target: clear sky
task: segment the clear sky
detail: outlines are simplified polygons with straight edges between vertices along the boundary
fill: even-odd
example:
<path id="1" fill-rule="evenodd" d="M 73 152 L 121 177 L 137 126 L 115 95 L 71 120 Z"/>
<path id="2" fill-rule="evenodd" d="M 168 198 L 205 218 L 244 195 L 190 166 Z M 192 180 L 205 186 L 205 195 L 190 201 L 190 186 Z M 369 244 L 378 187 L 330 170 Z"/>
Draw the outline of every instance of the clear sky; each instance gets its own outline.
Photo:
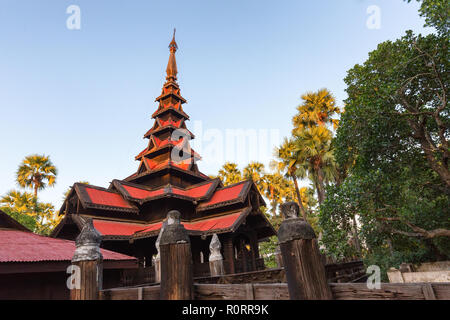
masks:
<path id="1" fill-rule="evenodd" d="M 347 70 L 357 63 L 362 63 L 379 42 L 400 38 L 407 29 L 425 33 L 416 2 L 408 4 L 401 0 L 293 0 L 289 1 L 239 0 L 108 1 L 104 0 L 0 0 L 0 115 L 1 119 L 0 196 L 16 187 L 15 173 L 20 162 L 26 155 L 37 153 L 49 155 L 59 170 L 56 186 L 40 193 L 40 199 L 61 206 L 64 191 L 76 181 L 86 180 L 93 184 L 106 187 L 112 179 L 122 179 L 137 170 L 138 163 L 133 158 L 147 145 L 142 135 L 154 124 L 150 116 L 157 106 L 154 100 L 161 92 L 169 53 L 168 48 L 173 28 L 177 27 L 177 58 L 181 93 L 188 101 L 184 108 L 191 118 L 188 127 L 202 137 L 194 121 L 201 121 L 202 130 L 251 129 L 277 131 L 280 138 L 290 134 L 292 117 L 303 93 L 325 87 L 332 91 L 341 107 L 346 96 L 344 79 Z M 70 15 L 65 11 L 71 4 L 81 8 L 81 30 L 67 29 L 66 22 Z M 373 5 L 377 5 L 381 12 L 379 29 L 367 28 L 367 21 L 371 15 L 366 10 Z M 216 174 L 222 160 L 237 160 L 226 155 L 220 161 L 199 163 L 200 170 L 207 174 Z M 268 164 L 270 154 L 254 159 Z"/>

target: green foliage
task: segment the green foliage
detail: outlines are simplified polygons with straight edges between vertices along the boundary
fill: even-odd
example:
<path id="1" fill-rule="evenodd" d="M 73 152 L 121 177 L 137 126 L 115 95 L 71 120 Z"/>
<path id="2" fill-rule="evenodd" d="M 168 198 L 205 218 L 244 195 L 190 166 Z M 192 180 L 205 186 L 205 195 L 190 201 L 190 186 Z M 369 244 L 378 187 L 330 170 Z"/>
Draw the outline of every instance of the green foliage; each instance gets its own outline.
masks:
<path id="1" fill-rule="evenodd" d="M 259 250 L 261 255 L 264 259 L 265 266 L 268 268 L 277 268 L 277 265 L 275 255 L 274 255 L 277 249 L 278 245 L 278 239 L 276 235 L 271 237 L 266 241 L 259 243 Z M 266 208 L 262 207 L 261 209 L 273 226 L 276 231 L 278 231 L 280 224 L 281 226 L 282 218 L 279 216 L 275 216 L 268 214 Z"/>
<path id="2" fill-rule="evenodd" d="M 418 2 L 422 2 L 419 10 L 420 16 L 425 17 L 426 22 L 425 26 L 435 27 L 439 34 L 448 36 L 450 28 L 450 2 L 447 0 L 415 0 Z M 412 0 L 405 0 L 409 3 Z"/>
<path id="3" fill-rule="evenodd" d="M 35 233 L 48 235 L 61 219 L 61 217 L 57 217 L 53 204 L 39 202 L 35 196 L 31 193 L 12 190 L 2 197 L 0 199 L 0 209 Z"/>
<path id="4" fill-rule="evenodd" d="M 446 99 L 449 81 L 448 41 L 436 35 L 415 36 L 410 30 L 405 36 L 394 42 L 388 41 L 380 44 L 377 49 L 369 54 L 369 59 L 362 65 L 357 65 L 349 71 L 346 79 L 348 98 L 334 142 L 336 159 L 339 166 L 347 169 L 346 178 L 339 184 L 328 187 L 326 200 L 321 208 L 320 225 L 323 229 L 323 240 L 330 254 L 340 257 L 355 254 L 354 239 L 358 237 L 363 245 L 362 253 L 367 264 L 377 264 L 385 271 L 388 267 L 397 266 L 402 262 L 421 262 L 450 258 L 449 238 L 433 236 L 430 231 L 450 228 L 450 194 L 448 184 L 449 152 L 447 139 L 450 135 L 450 110 Z M 354 218 L 358 221 L 357 232 L 352 222 Z"/>
<path id="5" fill-rule="evenodd" d="M 36 220 L 31 216 L 14 210 L 8 207 L 0 207 L 0 209 L 18 222 L 27 228 L 31 231 L 36 229 Z"/>

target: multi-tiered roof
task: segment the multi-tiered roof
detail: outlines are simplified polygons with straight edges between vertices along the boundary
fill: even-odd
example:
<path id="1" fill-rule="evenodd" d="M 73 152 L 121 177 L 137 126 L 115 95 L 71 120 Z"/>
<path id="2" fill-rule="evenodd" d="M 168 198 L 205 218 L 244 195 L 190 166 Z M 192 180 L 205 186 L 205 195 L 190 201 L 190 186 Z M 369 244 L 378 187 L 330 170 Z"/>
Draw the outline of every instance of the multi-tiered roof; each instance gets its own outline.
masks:
<path id="1" fill-rule="evenodd" d="M 151 117 L 155 119 L 153 127 L 145 133 L 144 138 L 149 140 L 147 147 L 134 158 L 140 162 L 139 167 L 137 172 L 124 180 L 132 182 L 137 182 L 152 186 L 156 186 L 169 183 L 181 186 L 188 186 L 195 183 L 207 180 L 209 178 L 199 171 L 196 162 L 202 158 L 190 147 L 189 140 L 193 139 L 194 135 L 187 129 L 186 124 L 189 117 L 183 110 L 182 105 L 188 102 L 181 96 L 179 86 L 177 82 L 177 67 L 175 53 L 178 47 L 176 43 L 175 34 L 169 46 L 170 52 L 169 60 L 166 70 L 166 81 L 163 87 L 161 95 L 155 99 L 159 104 L 157 109 Z"/>
<path id="2" fill-rule="evenodd" d="M 92 218 L 96 229 L 103 234 L 104 239 L 129 240 L 157 236 L 163 220 L 170 209 L 180 210 L 182 222 L 190 234 L 197 235 L 233 232 L 247 221 L 247 226 L 254 224 L 258 239 L 273 235 L 273 228 L 258 208 L 265 203 L 251 179 L 233 185 L 224 187 L 219 179 L 212 179 L 200 172 L 196 163 L 201 157 L 190 147 L 189 140 L 195 137 L 186 127 L 186 122 L 189 118 L 182 107 L 187 101 L 181 96 L 177 78 L 177 67 L 175 55 L 177 48 L 174 36 L 169 46 L 170 54 L 166 72 L 166 79 L 160 96 L 155 99 L 159 106 L 153 114 L 154 124 L 143 137 L 149 140 L 146 148 L 135 157 L 139 164 L 137 172 L 122 180 L 113 180 L 108 189 L 79 183 L 74 184 L 60 211 L 66 216 L 54 232 L 53 237 L 73 238 L 82 227 L 87 217 Z"/>

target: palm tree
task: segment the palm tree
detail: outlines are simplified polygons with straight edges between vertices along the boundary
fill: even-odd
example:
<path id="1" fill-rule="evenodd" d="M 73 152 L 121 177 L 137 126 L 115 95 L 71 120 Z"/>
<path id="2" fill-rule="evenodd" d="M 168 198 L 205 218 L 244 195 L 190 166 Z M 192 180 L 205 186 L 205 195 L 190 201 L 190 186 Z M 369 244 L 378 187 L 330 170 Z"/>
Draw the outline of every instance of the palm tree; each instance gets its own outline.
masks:
<path id="1" fill-rule="evenodd" d="M 37 199 L 37 194 L 38 190 L 42 190 L 49 186 L 53 186 L 56 181 L 57 170 L 50 160 L 48 156 L 35 154 L 26 157 L 22 162 L 17 172 L 17 181 L 20 186 L 24 188 L 29 188 L 34 190 L 34 195 Z"/>
<path id="2" fill-rule="evenodd" d="M 338 120 L 332 118 L 333 115 L 340 113 L 340 109 L 336 106 L 336 102 L 334 97 L 326 88 L 318 90 L 317 92 L 308 92 L 301 96 L 303 102 L 297 109 L 299 113 L 293 117 L 293 122 L 294 128 L 293 132 L 295 136 L 299 130 L 316 126 L 325 126 L 328 124 L 332 124 L 336 128 L 338 124 Z"/>
<path id="3" fill-rule="evenodd" d="M 264 178 L 265 173 L 265 169 L 264 164 L 263 164 L 259 162 L 251 162 L 244 168 L 243 173 L 243 177 L 246 179 L 252 179 L 255 184 L 260 192 L 263 192 L 266 186 L 265 184 L 266 182 Z"/>
<path id="4" fill-rule="evenodd" d="M 33 208 L 36 202 L 33 194 L 27 192 L 23 192 L 12 190 L 5 195 L 0 198 L 0 207 L 8 208 L 17 212 L 21 214 L 33 214 Z"/>
<path id="5" fill-rule="evenodd" d="M 273 216 L 276 216 L 277 209 L 278 205 L 286 201 L 290 201 L 295 198 L 294 193 L 294 189 L 291 181 L 287 180 L 284 176 L 277 172 L 272 174 L 268 174 L 264 175 L 264 186 L 263 192 L 267 199 L 269 199 L 271 206 L 271 211 Z"/>
<path id="6" fill-rule="evenodd" d="M 295 144 L 294 154 L 297 154 L 297 157 L 305 159 L 308 165 L 307 169 L 316 187 L 318 196 L 319 205 L 322 204 L 325 198 L 325 185 L 334 180 L 336 176 L 336 167 L 334 159 L 333 151 L 331 147 L 331 132 L 324 126 L 306 128 L 299 132 L 294 144 Z"/>
<path id="7" fill-rule="evenodd" d="M 294 142 L 286 138 L 285 138 L 281 146 L 275 149 L 275 156 L 281 161 L 272 161 L 271 166 L 272 168 L 282 172 L 286 172 L 285 176 L 293 180 L 294 184 L 298 202 L 301 212 L 303 219 L 307 221 L 306 211 L 304 207 L 299 187 L 297 181 L 298 177 L 304 178 L 306 174 L 306 170 L 304 170 L 304 159 L 300 157 L 300 153 L 295 153 L 294 155 L 295 147 Z"/>
<path id="8" fill-rule="evenodd" d="M 223 182 L 225 186 L 240 182 L 242 179 L 242 175 L 239 169 L 238 168 L 237 164 L 229 162 L 226 162 L 219 171 L 219 176 Z"/>

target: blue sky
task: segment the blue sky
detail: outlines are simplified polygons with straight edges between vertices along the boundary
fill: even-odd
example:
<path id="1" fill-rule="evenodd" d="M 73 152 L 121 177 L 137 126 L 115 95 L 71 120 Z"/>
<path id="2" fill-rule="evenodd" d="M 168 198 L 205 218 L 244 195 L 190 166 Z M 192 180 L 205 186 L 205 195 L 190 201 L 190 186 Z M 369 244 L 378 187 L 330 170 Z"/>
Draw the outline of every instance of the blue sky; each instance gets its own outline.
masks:
<path id="1" fill-rule="evenodd" d="M 233 0 L 181 1 L 31 0 L 0 0 L 0 109 L 1 120 L 0 196 L 16 187 L 15 172 L 24 156 L 34 153 L 49 155 L 59 170 L 57 185 L 40 193 L 41 200 L 61 206 L 63 192 L 76 181 L 84 180 L 106 187 L 113 178 L 124 178 L 134 172 L 138 166 L 133 157 L 146 146 L 142 136 L 154 124 L 150 116 L 157 106 L 154 100 L 160 93 L 164 79 L 172 30 L 177 28 L 179 82 L 182 94 L 188 101 L 185 110 L 191 117 L 190 129 L 195 121 L 202 121 L 203 129 L 271 129 L 279 131 L 280 137 L 290 135 L 292 117 L 303 93 L 325 87 L 332 91 L 341 107 L 346 96 L 344 79 L 347 70 L 357 63 L 362 63 L 379 42 L 400 38 L 408 28 L 425 34 L 428 30 L 422 28 L 424 21 L 417 15 L 418 3 L 407 4 L 400 0 L 341 0 L 293 1 Z M 69 30 L 66 26 L 68 5 L 78 5 L 81 10 L 81 30 Z M 365 23 L 369 17 L 366 9 L 375 4 L 381 9 L 381 29 L 368 29 Z M 198 166 L 205 174 L 215 174 L 220 165 L 202 165 L 201 161 Z"/>

